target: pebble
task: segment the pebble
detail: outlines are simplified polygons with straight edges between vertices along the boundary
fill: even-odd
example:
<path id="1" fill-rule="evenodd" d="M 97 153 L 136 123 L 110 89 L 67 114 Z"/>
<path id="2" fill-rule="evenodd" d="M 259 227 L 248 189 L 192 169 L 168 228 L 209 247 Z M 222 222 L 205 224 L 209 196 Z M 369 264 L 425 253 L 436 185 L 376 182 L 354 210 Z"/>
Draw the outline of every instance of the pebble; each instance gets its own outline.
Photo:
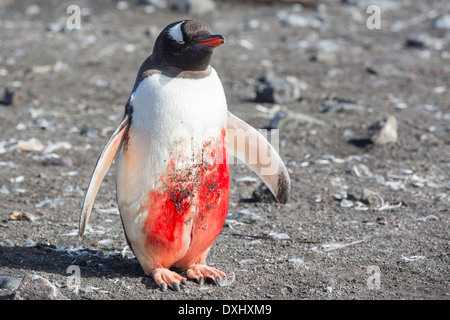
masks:
<path id="1" fill-rule="evenodd" d="M 41 142 L 41 141 L 35 138 L 32 138 L 26 141 L 20 140 L 17 144 L 18 149 L 25 152 L 41 152 L 43 151 L 45 147 Z"/>
<path id="2" fill-rule="evenodd" d="M 40 118 L 36 119 L 36 126 L 40 129 L 52 131 L 55 131 L 55 125 L 53 121 L 49 121 L 43 118 Z"/>
<path id="3" fill-rule="evenodd" d="M 293 287 L 292 286 L 288 284 L 284 284 L 284 288 L 286 288 L 289 293 L 292 293 L 293 291 Z"/>
<path id="4" fill-rule="evenodd" d="M 45 200 L 35 205 L 36 208 L 56 208 L 56 207 L 64 205 L 64 201 L 63 201 L 59 199 L 48 199 L 50 200 Z"/>
<path id="5" fill-rule="evenodd" d="M 433 26 L 438 29 L 441 29 L 450 30 L 450 14 L 446 14 L 438 18 L 434 21 Z"/>
<path id="6" fill-rule="evenodd" d="M 44 278 L 38 275 L 32 274 L 28 274 L 23 278 L 18 287 L 14 295 L 13 299 L 16 300 L 68 300 L 54 285 Z"/>
<path id="7" fill-rule="evenodd" d="M 302 83 L 294 76 L 289 76 L 285 77 L 271 77 L 265 78 L 261 84 L 256 87 L 256 102 L 267 102 L 272 103 L 283 104 L 298 101 L 301 97 L 301 91 Z"/>
<path id="8" fill-rule="evenodd" d="M 353 165 L 353 166 L 350 171 L 351 172 L 353 172 L 356 176 L 361 177 L 373 177 L 373 173 L 371 171 L 366 165 L 360 163 Z"/>
<path id="9" fill-rule="evenodd" d="M 164 8 L 168 5 L 167 4 L 166 0 L 134 0 L 134 3 L 140 5 L 154 6 L 160 8 Z"/>
<path id="10" fill-rule="evenodd" d="M 398 132 L 397 134 L 398 126 L 396 116 L 390 115 L 384 120 L 376 123 L 369 128 L 369 132 L 372 133 L 370 138 L 373 143 L 377 145 L 382 145 L 390 143 L 395 143 L 398 139 Z"/>
<path id="11" fill-rule="evenodd" d="M 24 181 L 25 180 L 24 176 L 20 175 L 22 176 L 18 176 L 10 179 L 10 182 L 13 183 L 19 183 Z"/>
<path id="12" fill-rule="evenodd" d="M 15 210 L 16 211 L 13 211 L 9 218 L 11 220 L 17 221 L 18 220 L 25 220 L 33 222 L 37 219 L 37 217 L 28 212 L 23 212 Z"/>
<path id="13" fill-rule="evenodd" d="M 3 105 L 8 106 L 13 104 L 13 102 L 14 92 L 10 90 L 7 88 L 5 88 L 3 96 L 0 100 L 0 105 Z"/>
<path id="14" fill-rule="evenodd" d="M 299 258 L 292 258 L 288 260 L 289 262 L 294 264 L 295 265 L 304 266 L 306 265 L 303 259 Z"/>
<path id="15" fill-rule="evenodd" d="M 116 8 L 119 10 L 127 10 L 129 6 L 127 2 L 125 1 L 118 1 L 116 5 Z"/>
<path id="16" fill-rule="evenodd" d="M 29 16 L 34 16 L 40 14 L 41 10 L 41 9 L 38 5 L 34 4 L 31 5 L 26 7 L 25 12 L 26 15 Z"/>
<path id="17" fill-rule="evenodd" d="M 106 239 L 100 240 L 92 244 L 92 246 L 100 246 L 112 244 L 115 241 L 112 239 L 108 238 Z"/>
<path id="18" fill-rule="evenodd" d="M 423 39 L 421 39 L 417 37 L 409 37 L 406 41 L 405 46 L 409 48 L 421 48 L 425 47 L 425 43 L 424 43 Z"/>
<path id="19" fill-rule="evenodd" d="M 244 223 L 251 224 L 264 219 L 263 218 L 263 217 L 253 212 L 252 212 L 248 209 L 243 209 L 231 215 L 231 219 Z"/>
<path id="20" fill-rule="evenodd" d="M 101 138 L 101 133 L 97 128 L 88 126 L 85 126 L 80 132 L 80 134 L 90 138 Z"/>
<path id="21" fill-rule="evenodd" d="M 71 158 L 69 157 L 47 157 L 42 161 L 43 165 L 48 166 L 50 165 L 59 166 L 71 167 L 73 164 L 73 162 Z"/>
<path id="22" fill-rule="evenodd" d="M 5 239 L 1 241 L 2 246 L 14 247 L 15 246 L 14 242 L 10 239 Z"/>
<path id="23" fill-rule="evenodd" d="M 23 278 L 19 278 L 7 275 L 0 275 L 0 289 L 7 290 L 17 290 L 22 279 Z"/>
<path id="24" fill-rule="evenodd" d="M 380 199 L 376 192 L 366 188 L 356 187 L 350 187 L 347 191 L 348 199 L 351 200 L 355 200 L 360 201 L 365 204 L 372 206 L 376 206 L 380 205 Z"/>
<path id="25" fill-rule="evenodd" d="M 178 0 L 172 7 L 174 11 L 178 11 L 189 15 L 197 16 L 205 14 L 212 11 L 216 8 L 216 3 L 212 0 Z"/>
<path id="26" fill-rule="evenodd" d="M 418 261 L 426 258 L 424 257 L 426 256 L 416 256 L 404 257 L 404 256 L 398 259 L 398 260 L 402 262 L 413 262 Z"/>
<path id="27" fill-rule="evenodd" d="M 354 103 L 348 102 L 338 102 L 333 100 L 332 102 L 326 102 L 321 106 L 319 111 L 323 113 L 334 113 L 347 112 L 360 111 L 364 111 L 365 107 Z"/>
<path id="28" fill-rule="evenodd" d="M 243 201 L 250 202 L 254 202 L 273 203 L 277 203 L 277 201 L 275 197 L 270 190 L 265 184 L 261 183 L 252 193 L 252 195 L 250 199 L 246 199 Z"/>
<path id="29" fill-rule="evenodd" d="M 274 129 L 278 128 L 280 121 L 288 116 L 288 111 L 286 110 L 282 110 L 278 112 L 277 112 L 273 118 L 271 120 L 267 129 Z"/>
<path id="30" fill-rule="evenodd" d="M 258 262 L 254 259 L 250 258 L 248 259 L 244 259 L 239 262 L 239 264 L 254 264 Z"/>
<path id="31" fill-rule="evenodd" d="M 278 127 L 280 130 L 287 131 L 298 131 L 301 127 L 315 125 L 321 126 L 325 126 L 326 122 L 323 121 L 308 115 L 299 113 L 289 112 L 286 116 L 281 118 Z"/>
<path id="32" fill-rule="evenodd" d="M 289 235 L 285 233 L 272 233 L 274 234 L 270 234 L 270 238 L 273 240 L 285 240 L 290 239 Z"/>
<path id="33" fill-rule="evenodd" d="M 245 177 L 237 178 L 234 179 L 235 183 L 246 183 L 250 184 L 254 183 L 258 181 L 258 178 L 254 177 L 246 176 Z"/>
<path id="34" fill-rule="evenodd" d="M 47 25 L 46 31 L 54 33 L 63 32 L 67 29 L 67 23 L 66 25 L 67 19 L 67 17 L 66 16 L 62 16 Z"/>
<path id="35" fill-rule="evenodd" d="M 311 21 L 307 18 L 299 14 L 295 13 L 291 13 L 289 14 L 285 14 L 287 15 L 281 14 L 280 20 L 282 25 L 284 26 L 300 28 L 309 26 L 310 22 Z"/>
<path id="36" fill-rule="evenodd" d="M 54 65 L 36 65 L 26 70 L 27 74 L 45 74 L 53 72 Z"/>
<path id="37" fill-rule="evenodd" d="M 414 219 L 417 221 L 425 222 L 429 220 L 438 220 L 438 216 L 437 218 L 435 215 L 429 215 L 425 217 L 421 217 Z"/>
<path id="38" fill-rule="evenodd" d="M 310 59 L 312 61 L 328 63 L 335 63 L 337 59 L 337 57 L 336 53 L 332 52 L 323 52 L 319 51 L 311 56 Z"/>
<path id="39" fill-rule="evenodd" d="M 340 207 L 349 208 L 347 207 L 352 207 L 354 204 L 354 202 L 350 200 L 346 199 L 342 199 L 340 203 Z"/>

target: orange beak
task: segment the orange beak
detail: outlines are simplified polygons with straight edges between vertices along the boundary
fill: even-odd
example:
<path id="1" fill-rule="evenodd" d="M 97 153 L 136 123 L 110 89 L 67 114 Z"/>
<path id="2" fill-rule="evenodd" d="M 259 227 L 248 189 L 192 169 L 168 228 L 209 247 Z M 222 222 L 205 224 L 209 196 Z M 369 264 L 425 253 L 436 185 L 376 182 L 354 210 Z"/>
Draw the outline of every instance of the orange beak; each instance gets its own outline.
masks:
<path id="1" fill-rule="evenodd" d="M 213 47 L 217 47 L 225 43 L 226 42 L 225 38 L 221 35 L 212 35 L 195 43 L 195 45 L 203 45 Z"/>

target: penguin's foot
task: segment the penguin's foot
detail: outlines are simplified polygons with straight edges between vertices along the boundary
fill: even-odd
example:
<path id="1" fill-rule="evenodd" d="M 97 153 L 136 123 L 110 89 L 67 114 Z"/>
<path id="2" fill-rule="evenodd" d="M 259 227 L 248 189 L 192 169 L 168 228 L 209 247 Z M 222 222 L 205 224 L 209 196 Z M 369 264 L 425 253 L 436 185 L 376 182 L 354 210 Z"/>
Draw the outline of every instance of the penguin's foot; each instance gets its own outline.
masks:
<path id="1" fill-rule="evenodd" d="M 172 289 L 176 291 L 180 291 L 180 284 L 186 284 L 186 279 L 175 272 L 168 270 L 170 269 L 162 268 L 156 268 L 152 271 L 151 275 L 157 284 L 161 289 L 162 291 L 166 291 L 168 286 Z"/>
<path id="2" fill-rule="evenodd" d="M 211 279 L 219 286 L 226 281 L 226 274 L 223 272 L 212 267 L 208 266 L 204 264 L 195 264 L 188 269 L 186 274 L 188 278 L 197 280 L 197 281 L 201 286 L 207 278 Z"/>

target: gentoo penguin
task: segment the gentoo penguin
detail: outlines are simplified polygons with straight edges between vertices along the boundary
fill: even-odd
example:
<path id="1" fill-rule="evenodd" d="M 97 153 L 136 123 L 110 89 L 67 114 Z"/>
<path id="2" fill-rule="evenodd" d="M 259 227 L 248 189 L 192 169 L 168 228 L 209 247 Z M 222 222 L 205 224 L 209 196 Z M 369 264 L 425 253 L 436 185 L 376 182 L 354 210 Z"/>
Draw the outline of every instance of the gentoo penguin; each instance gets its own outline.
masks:
<path id="1" fill-rule="evenodd" d="M 280 203 L 286 204 L 290 190 L 290 180 L 286 168 L 276 151 L 258 131 L 228 111 L 223 87 L 216 72 L 210 65 L 211 56 L 215 48 L 226 42 L 222 35 L 213 35 L 205 24 L 196 20 L 183 20 L 168 25 L 160 34 L 156 40 L 152 54 L 145 60 L 139 70 L 134 87 L 127 102 L 123 119 L 106 145 L 97 162 L 85 196 L 80 217 L 79 236 L 83 236 L 99 186 L 115 157 L 117 170 L 116 193 L 121 218 L 129 247 L 136 256 L 146 275 L 151 276 L 163 291 L 169 287 L 178 291 L 186 279 L 173 270 L 185 272 L 187 278 L 193 279 L 201 283 L 208 278 L 220 285 L 226 277 L 225 273 L 207 265 L 205 261 L 212 244 L 221 231 L 227 215 L 230 183 L 229 172 L 229 156 L 233 156 L 253 169 L 266 184 Z"/>

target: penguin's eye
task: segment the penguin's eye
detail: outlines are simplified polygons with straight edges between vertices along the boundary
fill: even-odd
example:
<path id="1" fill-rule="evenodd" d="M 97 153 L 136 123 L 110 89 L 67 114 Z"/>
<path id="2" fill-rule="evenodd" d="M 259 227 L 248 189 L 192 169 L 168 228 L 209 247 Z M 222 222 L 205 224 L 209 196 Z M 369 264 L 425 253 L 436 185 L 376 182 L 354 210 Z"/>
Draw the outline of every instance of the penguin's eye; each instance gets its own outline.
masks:
<path id="1" fill-rule="evenodd" d="M 168 34 L 171 38 L 179 44 L 183 44 L 185 43 L 182 30 L 181 31 L 181 27 L 184 21 L 181 22 L 175 25 L 169 29 Z"/>

